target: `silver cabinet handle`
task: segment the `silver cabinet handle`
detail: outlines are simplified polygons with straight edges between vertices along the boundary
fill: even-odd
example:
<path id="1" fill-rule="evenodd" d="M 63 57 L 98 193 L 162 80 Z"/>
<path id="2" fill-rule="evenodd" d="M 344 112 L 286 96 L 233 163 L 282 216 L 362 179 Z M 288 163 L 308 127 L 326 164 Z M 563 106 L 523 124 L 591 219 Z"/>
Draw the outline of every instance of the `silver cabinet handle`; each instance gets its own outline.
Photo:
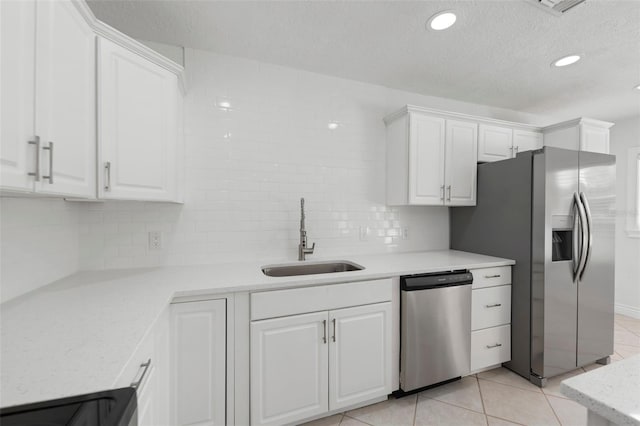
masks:
<path id="1" fill-rule="evenodd" d="M 49 175 L 47 176 L 42 176 L 43 179 L 47 179 L 49 180 L 49 184 L 53 184 L 54 183 L 53 178 L 53 161 L 54 143 L 50 141 L 47 146 L 42 148 L 44 150 L 48 150 L 49 152 Z"/>
<path id="2" fill-rule="evenodd" d="M 581 281 L 588 266 L 590 256 L 592 249 L 592 217 L 589 204 L 584 192 L 580 192 L 580 199 L 583 205 L 585 211 L 586 221 L 586 247 L 584 259 L 584 264 L 581 272 L 579 278 Z"/>
<path id="3" fill-rule="evenodd" d="M 587 218 L 584 207 L 580 198 L 577 192 L 574 192 L 574 202 L 579 216 L 580 232 L 579 257 L 579 262 L 576 269 L 574 269 L 574 282 L 577 282 L 583 271 L 586 263 L 586 250 L 585 245 L 588 240 L 587 227 Z"/>
<path id="4" fill-rule="evenodd" d="M 336 342 L 336 318 L 332 319 L 333 327 L 333 332 L 332 341 L 335 342 Z"/>
<path id="5" fill-rule="evenodd" d="M 106 191 L 110 191 L 111 189 L 110 180 L 111 182 L 111 166 L 110 162 L 106 161 L 104 165 L 104 190 Z"/>
<path id="6" fill-rule="evenodd" d="M 502 303 L 494 303 L 496 304 L 486 305 L 485 306 L 486 308 L 490 308 L 503 306 L 500 304 Z"/>
<path id="7" fill-rule="evenodd" d="M 323 320 L 323 343 L 327 344 L 327 321 L 325 320 Z"/>
<path id="8" fill-rule="evenodd" d="M 496 274 L 494 275 L 485 275 L 484 278 L 486 279 L 497 278 L 501 277 L 501 274 Z"/>
<path id="9" fill-rule="evenodd" d="M 440 188 L 441 192 L 441 195 L 440 200 L 444 201 L 445 197 L 445 187 L 443 184 Z"/>
<path id="10" fill-rule="evenodd" d="M 503 345 L 499 343 L 497 343 L 493 345 L 486 345 L 486 348 L 489 349 L 493 348 L 500 347 Z"/>
<path id="11" fill-rule="evenodd" d="M 141 364 L 140 367 L 142 369 L 142 373 L 139 379 L 135 380 L 131 383 L 130 387 L 137 389 L 141 384 L 151 364 L 151 359 L 148 359 L 148 361 Z"/>
<path id="12" fill-rule="evenodd" d="M 30 176 L 34 176 L 36 182 L 39 182 L 41 177 L 40 172 L 40 137 L 36 135 L 33 141 L 28 141 L 28 144 L 33 145 L 35 145 L 36 149 L 35 168 L 35 172 L 29 172 L 28 175 Z"/>
<path id="13" fill-rule="evenodd" d="M 452 189 L 451 185 L 449 185 L 447 186 L 448 194 L 447 201 L 450 201 L 451 199 L 451 187 Z"/>

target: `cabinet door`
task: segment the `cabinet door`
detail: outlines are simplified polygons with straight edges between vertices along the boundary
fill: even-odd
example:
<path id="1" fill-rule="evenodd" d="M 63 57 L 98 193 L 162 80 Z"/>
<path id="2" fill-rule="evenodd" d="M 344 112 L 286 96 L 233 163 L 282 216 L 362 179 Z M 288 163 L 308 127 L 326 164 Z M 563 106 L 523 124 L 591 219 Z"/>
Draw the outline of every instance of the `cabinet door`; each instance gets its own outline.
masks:
<path id="1" fill-rule="evenodd" d="M 445 120 L 411 112 L 410 117 L 409 146 L 409 203 L 424 205 L 444 205 L 444 184 L 443 179 L 444 175 L 445 143 Z"/>
<path id="2" fill-rule="evenodd" d="M 113 199 L 171 201 L 176 199 L 177 175 L 178 113 L 178 84 L 176 75 L 124 48 L 104 39 L 100 39 L 98 61 L 98 98 L 99 192 L 100 198 Z"/>
<path id="3" fill-rule="evenodd" d="M 37 1 L 36 72 L 36 134 L 41 137 L 40 168 L 43 177 L 35 189 L 40 192 L 81 197 L 95 197 L 95 61 L 95 34 L 70 0 L 58 1 Z M 52 175 L 52 180 L 44 177 Z"/>
<path id="4" fill-rule="evenodd" d="M 513 132 L 511 128 L 496 126 L 481 124 L 479 127 L 478 152 L 478 156 L 477 160 L 481 162 L 489 162 L 512 158 L 514 156 L 513 141 Z"/>
<path id="5" fill-rule="evenodd" d="M 446 205 L 455 206 L 468 206 L 476 204 L 476 181 L 477 159 L 477 133 L 478 127 L 475 123 L 447 120 L 446 127 L 446 152 L 445 173 Z"/>
<path id="6" fill-rule="evenodd" d="M 226 420 L 226 299 L 196 302 L 171 304 L 171 334 L 173 383 L 172 387 L 173 413 L 173 425 L 199 425 L 203 426 L 224 425 Z"/>
<path id="7" fill-rule="evenodd" d="M 34 138 L 34 125 L 35 113 L 34 109 L 35 47 L 35 25 L 36 13 L 35 2 L 27 1 L 0 1 L 0 8 L 0 97 L 1 101 L 0 120 L 0 186 L 4 189 L 27 191 L 34 191 L 34 178 L 27 173 L 36 173 L 35 154 L 37 146 L 27 143 Z"/>
<path id="8" fill-rule="evenodd" d="M 542 148 L 543 146 L 543 137 L 542 133 L 523 130 L 513 130 L 513 140 L 514 156 L 519 152 L 530 151 Z"/>
<path id="9" fill-rule="evenodd" d="M 251 377 L 250 381 L 251 395 L 251 425 L 279 425 L 292 423 L 328 411 L 328 359 L 327 312 L 313 313 L 252 322 L 251 327 Z"/>
<path id="10" fill-rule="evenodd" d="M 391 302 L 376 304 L 330 311 L 329 316 L 330 323 L 329 370 L 330 375 L 329 402 L 329 410 L 335 410 L 391 393 L 391 376 L 393 364 L 391 358 Z"/>
<path id="11" fill-rule="evenodd" d="M 580 131 L 580 150 L 608 154 L 609 152 L 609 129 L 601 127 L 588 125 L 589 124 L 582 124 Z"/>

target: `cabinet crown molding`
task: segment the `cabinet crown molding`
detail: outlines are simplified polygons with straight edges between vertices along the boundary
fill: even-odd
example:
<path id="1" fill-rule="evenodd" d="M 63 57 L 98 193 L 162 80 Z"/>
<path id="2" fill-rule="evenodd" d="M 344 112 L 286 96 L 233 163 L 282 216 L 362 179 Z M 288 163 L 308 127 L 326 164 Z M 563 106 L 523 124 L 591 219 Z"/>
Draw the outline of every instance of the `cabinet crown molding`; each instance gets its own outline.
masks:
<path id="1" fill-rule="evenodd" d="M 444 118 L 473 121 L 482 124 L 487 124 L 511 127 L 517 129 L 527 130 L 535 132 L 541 132 L 542 128 L 539 126 L 491 118 L 456 112 L 442 110 L 412 105 L 407 105 L 395 112 L 386 116 L 383 120 L 387 125 L 399 118 L 409 113 L 414 112 L 427 114 Z"/>
<path id="2" fill-rule="evenodd" d="M 558 123 L 548 126 L 542 128 L 543 133 L 545 133 L 562 129 L 576 126 L 581 124 L 585 124 L 603 128 L 604 129 L 608 129 L 615 125 L 615 123 L 594 119 L 582 117 Z"/>
<path id="3" fill-rule="evenodd" d="M 184 95 L 186 92 L 186 81 L 184 73 L 184 67 L 167 58 L 154 50 L 123 33 L 98 19 L 97 18 L 84 0 L 70 0 L 93 30 L 96 35 L 107 39 L 133 52 L 159 66 L 177 75 L 181 91 Z"/>

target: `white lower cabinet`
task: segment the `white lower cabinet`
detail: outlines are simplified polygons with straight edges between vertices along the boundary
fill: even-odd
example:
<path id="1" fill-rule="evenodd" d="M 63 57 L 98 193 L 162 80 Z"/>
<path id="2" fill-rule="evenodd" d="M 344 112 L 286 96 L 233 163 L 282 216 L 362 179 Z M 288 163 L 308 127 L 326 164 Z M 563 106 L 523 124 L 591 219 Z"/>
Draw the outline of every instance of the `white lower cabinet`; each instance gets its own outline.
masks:
<path id="1" fill-rule="evenodd" d="M 171 425 L 187 425 L 214 426 L 226 424 L 226 299 L 193 302 L 177 303 L 171 305 L 171 345 L 172 349 L 171 364 L 172 377 L 170 394 L 172 403 Z"/>
<path id="2" fill-rule="evenodd" d="M 391 358 L 391 302 L 373 304 L 251 322 L 251 425 L 274 425 L 287 424 L 386 395 L 391 392 L 391 377 L 393 365 Z"/>
<path id="3" fill-rule="evenodd" d="M 330 331 L 329 358 L 329 409 L 333 410 L 350 406 L 354 404 L 387 394 L 391 378 L 391 323 L 390 319 L 391 311 L 391 302 L 343 309 L 329 312 Z"/>
<path id="4" fill-rule="evenodd" d="M 472 373 L 494 367 L 510 360 L 511 352 L 511 332 L 510 328 L 511 314 L 511 266 L 506 266 L 470 270 L 474 278 L 472 287 L 471 362 L 470 369 Z"/>
<path id="5" fill-rule="evenodd" d="M 166 309 L 140 344 L 117 380 L 114 387 L 127 387 L 132 386 L 136 388 L 138 409 L 138 426 L 162 426 L 171 424 L 169 413 L 170 368 L 169 355 L 169 313 Z"/>
<path id="6" fill-rule="evenodd" d="M 471 339 L 471 372 L 506 362 L 510 360 L 510 324 L 498 327 L 494 327 L 482 330 L 472 332 Z"/>
<path id="7" fill-rule="evenodd" d="M 255 425 L 280 425 L 313 416 L 328 411 L 328 369 L 327 330 L 328 314 L 326 311 L 254 322 L 251 325 L 251 423 Z"/>

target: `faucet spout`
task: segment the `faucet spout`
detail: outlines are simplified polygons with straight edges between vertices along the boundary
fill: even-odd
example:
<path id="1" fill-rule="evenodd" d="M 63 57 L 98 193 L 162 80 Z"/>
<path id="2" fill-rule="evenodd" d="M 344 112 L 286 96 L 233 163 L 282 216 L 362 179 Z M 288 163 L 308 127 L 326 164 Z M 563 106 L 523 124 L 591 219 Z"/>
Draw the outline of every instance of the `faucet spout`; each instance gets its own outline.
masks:
<path id="1" fill-rule="evenodd" d="M 313 254 L 315 248 L 315 244 L 314 242 L 311 248 L 307 247 L 307 233 L 305 227 L 304 198 L 300 198 L 300 209 L 301 213 L 300 226 L 300 241 L 298 247 L 298 260 L 304 261 L 307 254 Z"/>

